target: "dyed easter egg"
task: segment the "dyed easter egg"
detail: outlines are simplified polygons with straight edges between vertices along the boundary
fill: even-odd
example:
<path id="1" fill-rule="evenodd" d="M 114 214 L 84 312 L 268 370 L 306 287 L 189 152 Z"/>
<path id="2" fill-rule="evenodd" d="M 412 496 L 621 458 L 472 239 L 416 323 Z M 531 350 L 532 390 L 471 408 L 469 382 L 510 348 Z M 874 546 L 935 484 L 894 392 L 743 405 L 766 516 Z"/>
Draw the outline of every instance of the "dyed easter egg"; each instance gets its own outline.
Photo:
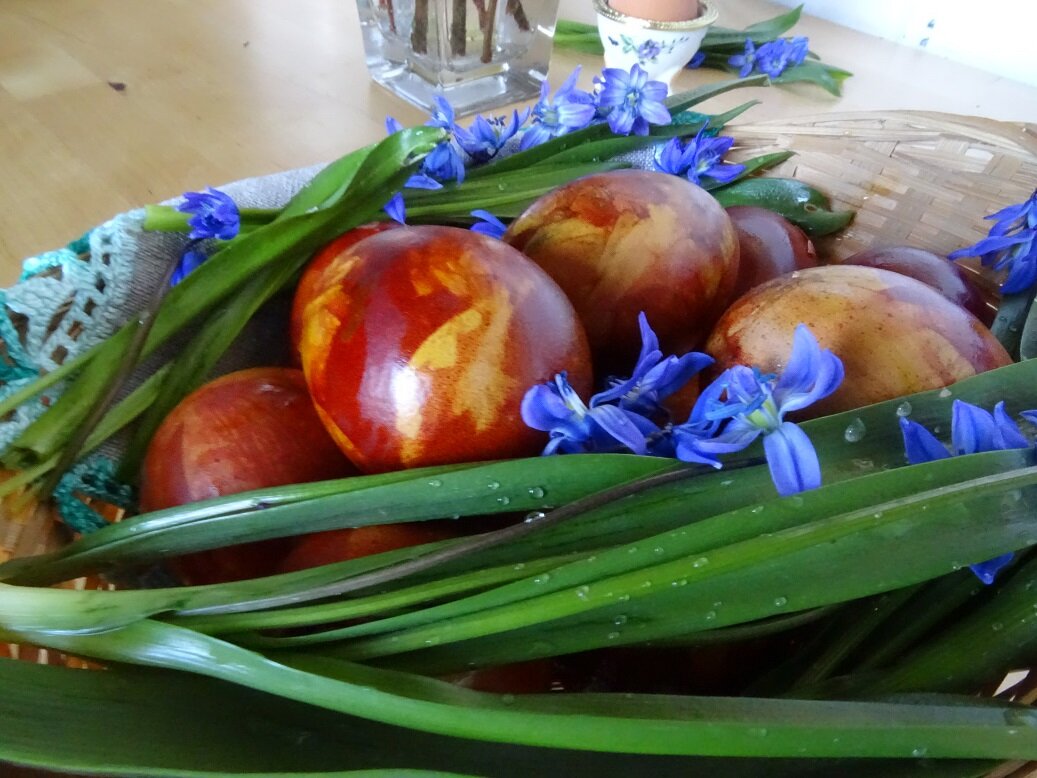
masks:
<path id="1" fill-rule="evenodd" d="M 839 389 L 809 409 L 809 415 L 820 416 L 939 387 L 1012 362 L 1004 348 L 978 319 L 925 284 L 904 275 L 870 267 L 846 265 L 812 268 L 787 274 L 755 288 L 737 300 L 718 322 L 705 348 L 717 361 L 717 371 L 734 364 L 758 366 L 765 372 L 780 372 L 791 350 L 795 327 L 802 322 L 810 328 L 822 348 L 831 349 L 843 362 L 846 375 Z"/>
<path id="2" fill-rule="evenodd" d="M 586 329 L 597 367 L 628 372 L 641 347 L 637 315 L 643 310 L 659 338 L 664 353 L 686 353 L 699 343 L 730 301 L 738 274 L 738 243 L 732 224 L 722 207 L 705 190 L 678 176 L 639 170 L 622 170 L 588 176 L 558 188 L 538 200 L 513 222 L 503 239 L 529 256 L 557 282 L 573 302 Z"/>
<path id="3" fill-rule="evenodd" d="M 400 226 L 397 222 L 388 221 L 360 226 L 344 234 L 320 250 L 307 265 L 296 286 L 289 322 L 289 333 L 292 359 L 299 363 L 299 348 L 302 332 L 304 311 L 307 305 L 320 292 L 324 272 L 334 259 L 351 246 L 372 235 Z"/>
<path id="4" fill-rule="evenodd" d="M 732 206 L 726 211 L 735 229 L 739 244 L 739 270 L 735 293 L 736 297 L 752 288 L 781 275 L 799 269 L 818 266 L 814 245 L 803 231 L 780 215 L 767 209 L 754 206 Z"/>
<path id="5" fill-rule="evenodd" d="M 323 291 L 306 307 L 301 345 L 302 360 L 310 392 L 321 418 L 342 450 L 364 471 L 375 472 L 427 465 L 534 455 L 546 444 L 544 435 L 527 427 L 520 418 L 520 404 L 526 389 L 565 370 L 577 392 L 590 390 L 591 370 L 586 337 L 570 302 L 558 286 L 531 261 L 503 242 L 458 228 L 429 226 L 398 229 L 373 236 L 343 251 L 325 270 Z"/>
<path id="6" fill-rule="evenodd" d="M 142 510 L 150 511 L 267 487 L 331 479 L 357 474 L 355 469 L 339 451 L 318 418 L 308 394 L 301 370 L 272 367 L 237 371 L 207 383 L 181 401 L 160 425 L 146 452 L 142 468 L 140 500 Z M 173 565 L 186 583 L 213 583 L 271 574 L 291 544 L 285 540 L 271 540 L 212 550 L 183 557 Z"/>

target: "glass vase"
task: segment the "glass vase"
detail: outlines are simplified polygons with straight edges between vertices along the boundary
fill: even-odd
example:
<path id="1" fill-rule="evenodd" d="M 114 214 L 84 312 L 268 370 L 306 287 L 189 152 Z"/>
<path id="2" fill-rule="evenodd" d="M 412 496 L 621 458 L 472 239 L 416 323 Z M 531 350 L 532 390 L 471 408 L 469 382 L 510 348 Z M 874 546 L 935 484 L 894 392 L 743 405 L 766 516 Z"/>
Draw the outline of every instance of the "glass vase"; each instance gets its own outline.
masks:
<path id="1" fill-rule="evenodd" d="M 429 111 L 435 96 L 444 96 L 460 115 L 485 110 L 538 95 L 548 69 L 559 0 L 357 0 L 368 68 L 375 81 L 406 100 Z"/>

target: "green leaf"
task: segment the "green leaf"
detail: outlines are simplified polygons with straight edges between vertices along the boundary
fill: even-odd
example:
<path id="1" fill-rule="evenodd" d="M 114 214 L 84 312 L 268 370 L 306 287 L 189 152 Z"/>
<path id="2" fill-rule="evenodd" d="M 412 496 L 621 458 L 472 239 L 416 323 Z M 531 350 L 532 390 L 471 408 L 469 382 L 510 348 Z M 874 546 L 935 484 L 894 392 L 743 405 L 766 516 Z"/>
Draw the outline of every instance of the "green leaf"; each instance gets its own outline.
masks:
<path id="1" fill-rule="evenodd" d="M 779 76 L 773 79 L 773 83 L 780 84 L 803 82 L 813 83 L 819 85 L 831 94 L 838 97 L 842 92 L 842 83 L 847 77 L 853 76 L 851 72 L 837 68 L 815 61 L 807 61 L 801 64 L 788 68 Z"/>
<path id="2" fill-rule="evenodd" d="M 464 775 L 522 778 L 535 775 L 592 775 L 607 778 L 648 775 L 658 778 L 686 778 L 689 774 L 731 778 L 806 778 L 810 775 L 838 775 L 844 778 L 944 778 L 986 775 L 994 766 L 993 762 L 893 760 L 728 759 L 611 754 L 503 745 L 450 738 L 374 723 L 218 681 L 171 671 L 115 666 L 101 673 L 9 661 L 0 664 L 0 759 L 45 769 L 112 776 L 171 776 L 175 778 L 224 778 L 229 774 L 258 778 L 427 778 Z"/>
<path id="3" fill-rule="evenodd" d="M 756 173 L 775 167 L 793 156 L 795 152 L 789 151 L 784 151 L 765 154 L 741 162 L 745 168 L 736 178 L 726 184 L 714 181 L 707 181 L 702 185 L 706 190 L 713 192 L 749 177 Z"/>
<path id="4" fill-rule="evenodd" d="M 996 317 L 991 327 L 991 331 L 1015 360 L 1020 357 L 1023 338 L 1031 318 L 1031 311 L 1033 307 L 1034 289 L 1018 293 L 1002 295 Z M 1032 347 L 1031 339 L 1035 334 L 1031 326 L 1027 340 L 1027 347 L 1028 353 Z"/>
<path id="5" fill-rule="evenodd" d="M 780 178 L 752 178 L 743 180 L 715 192 L 714 196 L 725 207 L 736 205 L 753 205 L 775 211 L 799 226 L 811 236 L 827 235 L 841 230 L 849 224 L 855 214 L 851 211 L 832 211 L 827 197 L 818 190 L 800 181 Z"/>
<path id="6" fill-rule="evenodd" d="M 659 695 L 557 695 L 499 696 L 460 689 L 444 682 L 332 660 L 297 655 L 278 662 L 211 637 L 156 622 L 142 622 L 124 629 L 88 636 L 39 635 L 45 646 L 106 660 L 186 670 L 351 715 L 442 735 L 533 746 L 618 753 L 731 756 L 844 756 L 1025 759 L 1037 757 L 1037 713 L 998 705 L 940 704 L 926 701 L 907 704 L 670 697 Z M 37 636 L 27 633 L 18 637 L 36 641 Z M 1013 710 L 1010 723 L 1004 716 Z"/>
<path id="7" fill-rule="evenodd" d="M 715 26 L 710 28 L 702 43 L 702 49 L 709 49 L 720 46 L 736 45 L 740 48 L 744 46 L 745 38 L 750 38 L 757 44 L 768 42 L 777 39 L 797 24 L 800 19 L 803 6 L 801 5 L 791 10 L 769 19 L 751 25 L 743 30 L 735 30 Z"/>

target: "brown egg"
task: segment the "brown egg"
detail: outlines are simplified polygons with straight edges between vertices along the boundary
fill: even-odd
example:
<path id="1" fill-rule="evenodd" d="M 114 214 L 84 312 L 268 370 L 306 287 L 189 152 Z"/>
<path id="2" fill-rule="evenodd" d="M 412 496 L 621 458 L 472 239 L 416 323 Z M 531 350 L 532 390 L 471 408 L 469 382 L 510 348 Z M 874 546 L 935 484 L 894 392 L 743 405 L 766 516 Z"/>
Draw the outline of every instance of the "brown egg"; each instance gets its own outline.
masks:
<path id="1" fill-rule="evenodd" d="M 427 226 L 392 230 L 368 238 L 347 249 L 328 266 L 323 275 L 324 291 L 306 306 L 301 345 L 303 368 L 317 411 L 341 449 L 362 469 L 373 472 L 428 465 L 535 455 L 547 441 L 543 433 L 528 428 L 519 416 L 522 397 L 531 386 L 552 379 L 556 372 L 567 371 L 574 389 L 585 395 L 591 387 L 591 368 L 586 338 L 572 306 L 557 285 L 533 263 L 507 244 L 463 229 Z"/>
<path id="2" fill-rule="evenodd" d="M 734 296 L 739 296 L 755 286 L 794 270 L 817 266 L 817 256 L 812 242 L 801 229 L 773 211 L 755 206 L 734 206 L 726 209 L 737 234 L 740 254 L 738 279 Z"/>
<path id="3" fill-rule="evenodd" d="M 987 304 L 981 292 L 969 281 L 965 272 L 956 264 L 929 251 L 909 246 L 894 246 L 890 247 L 867 249 L 840 260 L 835 260 L 832 264 L 859 265 L 880 268 L 912 277 L 932 287 L 949 300 L 969 310 L 988 326 L 992 323 L 996 314 L 995 308 Z"/>
<path id="4" fill-rule="evenodd" d="M 629 370 L 641 348 L 637 314 L 644 310 L 665 354 L 683 354 L 699 343 L 730 301 L 738 271 L 738 243 L 731 222 L 721 206 L 706 191 L 680 177 L 657 172 L 622 170 L 588 176 L 556 189 L 535 202 L 511 224 L 503 239 L 526 254 L 556 280 L 572 301 L 587 332 L 597 368 L 620 373 Z"/>
<path id="5" fill-rule="evenodd" d="M 810 328 L 823 348 L 830 348 L 845 364 L 845 378 L 839 390 L 808 410 L 812 417 L 842 411 L 907 394 L 936 388 L 1012 362 L 1007 352 L 979 320 L 920 281 L 892 272 L 869 267 L 845 265 L 811 268 L 783 276 L 747 292 L 723 316 L 710 336 L 705 349 L 717 360 L 718 371 L 734 364 L 755 365 L 768 372 L 780 372 L 790 352 L 795 326 L 802 322 Z"/>

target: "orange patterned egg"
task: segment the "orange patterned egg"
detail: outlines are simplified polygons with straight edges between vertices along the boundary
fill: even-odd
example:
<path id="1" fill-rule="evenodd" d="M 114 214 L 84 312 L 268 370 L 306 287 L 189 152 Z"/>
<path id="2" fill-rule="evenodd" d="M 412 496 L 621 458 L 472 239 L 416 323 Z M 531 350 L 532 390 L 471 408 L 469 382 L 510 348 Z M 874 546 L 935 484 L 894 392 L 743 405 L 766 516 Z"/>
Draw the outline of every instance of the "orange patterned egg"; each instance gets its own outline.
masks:
<path id="1" fill-rule="evenodd" d="M 345 250 L 324 272 L 324 289 L 306 308 L 301 345 L 303 368 L 319 415 L 342 450 L 364 471 L 379 472 L 408 467 L 533 455 L 546 443 L 544 434 L 527 428 L 520 418 L 520 401 L 528 388 L 566 369 L 575 389 L 585 394 L 590 389 L 591 369 L 585 334 L 567 297 L 547 275 L 516 250 L 499 241 L 458 228 L 426 226 L 394 230 L 373 236 Z"/>
<path id="2" fill-rule="evenodd" d="M 809 415 L 816 416 L 847 410 L 917 392 L 939 388 L 976 374 L 1008 364 L 1012 361 L 1003 347 L 977 318 L 922 282 L 894 272 L 864 266 L 834 265 L 795 271 L 754 288 L 737 300 L 718 322 L 706 345 L 707 352 L 717 360 L 715 372 L 734 364 L 756 365 L 766 372 L 781 372 L 790 352 L 795 326 L 806 323 L 822 347 L 831 349 L 844 362 L 845 378 L 837 391 L 808 410 Z"/>
<path id="3" fill-rule="evenodd" d="M 731 220 L 716 200 L 701 188 L 678 176 L 639 170 L 621 170 L 588 176 L 552 191 L 531 205 L 510 227 L 503 239 L 525 253 L 558 282 L 573 302 L 585 326 L 597 366 L 628 372 L 641 347 L 637 315 L 644 310 L 666 354 L 687 352 L 699 344 L 730 301 L 738 275 L 739 245 Z"/>
<path id="4" fill-rule="evenodd" d="M 299 352 L 305 308 L 322 289 L 324 272 L 334 259 L 351 246 L 372 235 L 401 226 L 391 221 L 363 225 L 347 232 L 321 249 L 307 265 L 296 287 L 289 322 L 289 334 L 291 350 L 291 358 L 298 364 L 300 357 Z"/>

